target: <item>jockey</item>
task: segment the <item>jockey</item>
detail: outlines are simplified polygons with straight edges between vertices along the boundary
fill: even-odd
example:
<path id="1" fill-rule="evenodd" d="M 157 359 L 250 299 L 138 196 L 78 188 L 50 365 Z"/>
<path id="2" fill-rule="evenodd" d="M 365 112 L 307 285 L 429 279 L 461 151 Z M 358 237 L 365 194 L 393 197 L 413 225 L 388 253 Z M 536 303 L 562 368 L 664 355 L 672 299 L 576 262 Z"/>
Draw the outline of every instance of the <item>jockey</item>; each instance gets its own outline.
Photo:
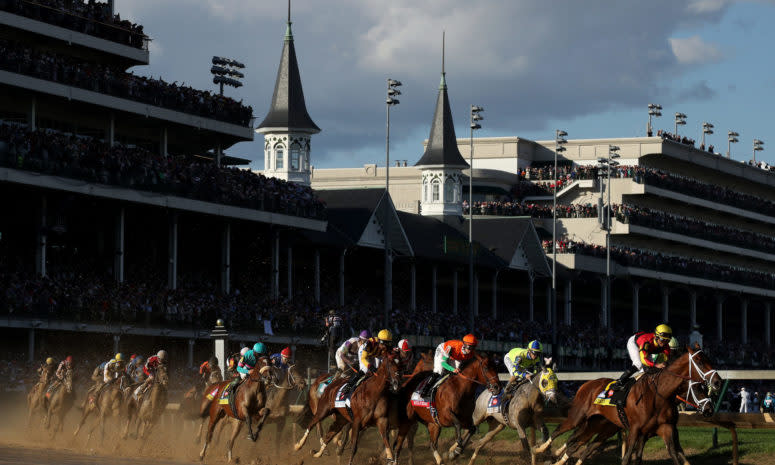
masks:
<path id="1" fill-rule="evenodd" d="M 222 381 L 222 376 L 218 361 L 216 357 L 212 357 L 206 361 L 201 364 L 199 369 L 199 373 L 205 385 L 213 384 Z"/>
<path id="2" fill-rule="evenodd" d="M 140 383 L 144 381 L 146 377 L 143 371 L 144 359 L 141 355 L 137 355 L 128 365 L 126 371 L 131 383 Z"/>
<path id="3" fill-rule="evenodd" d="M 361 344 L 371 338 L 371 333 L 367 330 L 363 330 L 358 337 L 353 337 L 345 341 L 337 350 L 335 355 L 335 359 L 337 367 L 337 371 L 335 376 L 343 376 L 348 368 L 349 367 L 353 367 L 357 362 L 358 351 Z"/>
<path id="4" fill-rule="evenodd" d="M 280 368 L 284 371 L 288 371 L 291 361 L 292 355 L 292 351 L 290 347 L 286 347 L 279 353 L 271 355 L 270 359 L 272 364 L 276 367 Z"/>
<path id="5" fill-rule="evenodd" d="M 247 349 L 244 353 L 242 357 L 237 366 L 237 371 L 241 380 L 244 380 L 247 375 L 249 374 L 250 370 L 254 368 L 258 362 L 256 355 L 253 350 L 245 348 Z"/>
<path id="6" fill-rule="evenodd" d="M 261 342 L 254 343 L 252 350 L 256 359 L 256 366 L 259 362 L 263 361 L 265 366 L 270 364 L 269 357 L 267 348 L 265 344 Z"/>
<path id="7" fill-rule="evenodd" d="M 51 380 L 52 382 L 56 368 L 54 359 L 48 356 L 44 363 L 40 366 L 38 370 L 39 378 L 39 384 L 44 387 L 48 385 Z"/>
<path id="8" fill-rule="evenodd" d="M 94 370 L 91 376 L 91 380 L 95 383 L 94 384 L 93 388 L 96 388 L 103 384 L 103 375 L 104 369 L 107 364 L 115 361 L 115 359 L 111 359 L 110 361 L 100 363 Z"/>
<path id="9" fill-rule="evenodd" d="M 225 377 L 228 381 L 239 377 L 239 373 L 237 371 L 237 365 L 241 357 L 240 353 L 236 353 L 228 358 L 227 366 L 225 372 Z"/>
<path id="10" fill-rule="evenodd" d="M 444 370 L 458 374 L 461 362 L 469 360 L 473 358 L 475 347 L 479 342 L 473 334 L 468 334 L 461 340 L 451 340 L 443 343 L 437 346 L 434 358 L 434 367 L 433 372 L 438 375 L 444 374 Z"/>
<path id="11" fill-rule="evenodd" d="M 519 380 L 524 379 L 531 380 L 535 373 L 538 365 L 540 362 L 540 358 L 542 351 L 542 345 L 539 341 L 535 340 L 529 343 L 527 349 L 519 348 L 514 348 L 504 356 L 504 363 L 507 368 L 511 378 L 509 382 L 510 385 Z"/>
<path id="12" fill-rule="evenodd" d="M 623 388 L 628 378 L 637 372 L 643 370 L 644 366 L 659 368 L 664 368 L 666 362 L 661 360 L 669 360 L 670 354 L 669 343 L 672 337 L 672 330 L 667 324 L 660 324 L 653 333 L 644 332 L 640 332 L 630 337 L 627 343 L 627 347 L 632 363 L 611 388 Z M 656 354 L 664 355 L 660 361 L 655 362 L 651 356 Z"/>
<path id="13" fill-rule="evenodd" d="M 162 365 L 166 365 L 168 357 L 166 350 L 159 350 L 156 355 L 149 357 L 143 367 L 143 372 L 147 377 L 139 387 L 134 391 L 135 398 L 139 398 L 142 393 L 153 383 L 158 368 Z"/>
<path id="14" fill-rule="evenodd" d="M 379 360 L 376 356 L 379 351 L 384 348 L 391 349 L 392 345 L 392 333 L 388 330 L 383 328 L 378 334 L 376 338 L 367 339 L 364 343 L 360 344 L 358 351 L 359 368 L 361 373 L 366 374 L 371 372 L 375 372 L 379 364 Z"/>
<path id="15" fill-rule="evenodd" d="M 67 369 L 72 369 L 73 363 L 73 356 L 69 355 L 62 361 L 61 361 L 56 370 L 55 375 L 58 380 L 63 380 Z"/>
<path id="16" fill-rule="evenodd" d="M 398 343 L 394 351 L 398 354 L 399 364 L 402 370 L 407 370 L 412 364 L 413 358 L 413 354 L 412 349 L 407 339 L 401 339 Z"/>
<path id="17" fill-rule="evenodd" d="M 125 358 L 122 353 L 117 353 L 113 359 L 105 364 L 103 372 L 103 383 L 108 384 L 113 382 L 120 377 L 124 371 L 125 365 Z"/>

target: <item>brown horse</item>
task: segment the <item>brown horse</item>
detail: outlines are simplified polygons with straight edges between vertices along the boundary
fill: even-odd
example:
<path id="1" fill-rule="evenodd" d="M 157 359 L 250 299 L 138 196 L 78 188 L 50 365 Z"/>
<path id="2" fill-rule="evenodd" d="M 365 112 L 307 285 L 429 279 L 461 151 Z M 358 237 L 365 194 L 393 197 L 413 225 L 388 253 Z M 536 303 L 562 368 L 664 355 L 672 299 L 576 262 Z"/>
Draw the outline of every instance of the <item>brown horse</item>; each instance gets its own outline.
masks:
<path id="1" fill-rule="evenodd" d="M 584 460 L 609 437 L 622 429 L 629 429 L 622 465 L 631 463 L 633 452 L 639 457 L 646 440 L 653 435 L 659 435 L 663 440 L 671 457 L 676 465 L 688 463 L 678 441 L 676 397 L 681 396 L 698 407 L 705 415 L 711 414 L 713 409 L 712 402 L 701 387 L 705 386 L 712 391 L 720 388 L 722 379 L 701 350 L 688 349 L 686 353 L 670 361 L 665 368 L 642 376 L 633 386 L 628 394 L 624 410 L 628 425 L 623 424 L 617 412 L 617 408 L 595 405 L 593 400 L 614 380 L 606 378 L 588 381 L 578 391 L 572 403 L 568 418 L 552 433 L 550 439 L 535 449 L 536 454 L 545 451 L 556 437 L 570 430 L 576 430 L 566 443 L 566 449 L 558 464 L 563 464 L 597 433 L 595 442 L 587 446 L 580 460 Z M 604 418 L 608 423 L 601 421 L 599 417 Z"/>
<path id="2" fill-rule="evenodd" d="M 59 431 L 63 430 L 64 417 L 73 406 L 75 399 L 75 394 L 73 390 L 73 369 L 67 366 L 62 380 L 57 382 L 60 384 L 51 389 L 51 394 L 47 401 L 48 405 L 46 415 L 44 419 L 44 427 L 51 429 L 51 438 L 53 439 Z"/>
<path id="3" fill-rule="evenodd" d="M 40 381 L 34 385 L 27 396 L 27 404 L 28 410 L 27 427 L 30 427 L 34 416 L 38 414 L 45 418 L 46 408 L 46 402 L 45 393 L 48 386 L 42 381 Z"/>
<path id="4" fill-rule="evenodd" d="M 159 365 L 151 385 L 140 399 L 135 398 L 133 393 L 127 401 L 126 424 L 122 437 L 126 439 L 130 427 L 134 421 L 135 427 L 135 431 L 134 436 L 141 439 L 145 438 L 151 429 L 162 415 L 167 404 L 168 379 L 167 368 L 163 365 Z"/>
<path id="5" fill-rule="evenodd" d="M 267 386 L 267 407 L 271 412 L 267 421 L 276 425 L 275 443 L 280 441 L 282 437 L 281 435 L 285 427 L 288 415 L 290 411 L 289 394 L 294 391 L 302 392 L 306 387 L 306 380 L 296 365 L 290 365 L 287 370 L 274 366 L 270 366 L 270 380 Z"/>
<path id="6" fill-rule="evenodd" d="M 297 451 L 304 445 L 309 434 L 313 427 L 329 416 L 334 415 L 334 420 L 322 442 L 321 449 L 313 455 L 319 458 L 325 450 L 327 445 L 340 431 L 346 424 L 351 423 L 352 439 L 352 452 L 348 463 L 352 465 L 354 457 L 357 451 L 359 437 L 361 430 L 367 427 L 376 425 L 382 438 L 388 460 L 393 462 L 393 455 L 388 436 L 391 392 L 397 392 L 401 384 L 401 374 L 396 354 L 383 349 L 376 356 L 382 360 L 376 372 L 362 381 L 351 394 L 349 408 L 335 406 L 335 399 L 340 389 L 347 381 L 343 379 L 334 380 L 323 393 L 319 400 L 314 417 L 308 426 L 302 438 L 294 447 Z"/>
<path id="7" fill-rule="evenodd" d="M 269 367 L 265 366 L 263 368 L 252 368 L 244 380 L 232 393 L 234 397 L 234 411 L 229 403 L 220 404 L 219 400 L 221 394 L 229 382 L 220 383 L 217 390 L 218 394 L 210 403 L 208 428 L 203 448 L 200 453 L 200 460 L 204 460 L 205 453 L 212 438 L 214 429 L 218 422 L 224 417 L 228 417 L 232 423 L 232 434 L 227 443 L 227 461 L 232 462 L 232 450 L 235 439 L 242 427 L 243 422 L 247 422 L 250 439 L 255 442 L 266 419 L 271 411 L 265 407 L 267 398 L 265 385 L 262 377 L 269 371 Z M 253 419 L 258 421 L 255 434 L 253 430 Z"/>
<path id="8" fill-rule="evenodd" d="M 91 429 L 87 438 L 87 445 L 96 427 L 100 425 L 101 433 L 101 441 L 104 441 L 105 433 L 105 425 L 109 417 L 118 417 L 123 410 L 123 397 L 121 387 L 122 377 L 110 383 L 99 388 L 88 394 L 84 403 L 82 416 L 73 435 L 76 437 L 90 414 L 94 413 L 98 417 Z"/>
<path id="9" fill-rule="evenodd" d="M 398 459 L 403 442 L 415 422 L 420 422 L 426 425 L 429 431 L 431 448 L 437 464 L 442 463 L 442 457 L 438 451 L 438 440 L 443 427 L 454 427 L 456 432 L 456 447 L 451 454 L 452 458 L 459 455 L 476 430 L 472 417 L 475 405 L 475 397 L 477 386 L 486 385 L 487 389 L 494 394 L 501 391 L 497 372 L 486 357 L 474 353 L 474 357 L 462 366 L 458 375 L 453 375 L 436 389 L 435 400 L 436 417 L 432 414 L 429 407 L 415 407 L 410 400 L 412 394 L 421 382 L 429 376 L 429 372 L 419 372 L 410 379 L 402 390 L 402 401 L 406 408 L 405 417 L 401 415 L 398 436 L 396 442 L 396 460 Z M 463 428 L 469 432 L 464 442 L 462 437 Z"/>

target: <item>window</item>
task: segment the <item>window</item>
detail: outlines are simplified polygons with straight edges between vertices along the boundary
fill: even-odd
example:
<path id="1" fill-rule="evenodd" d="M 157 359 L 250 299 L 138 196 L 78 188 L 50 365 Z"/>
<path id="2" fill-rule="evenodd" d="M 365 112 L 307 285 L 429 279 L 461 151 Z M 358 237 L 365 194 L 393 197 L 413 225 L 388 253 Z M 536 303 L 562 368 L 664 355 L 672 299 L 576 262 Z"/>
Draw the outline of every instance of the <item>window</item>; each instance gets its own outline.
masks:
<path id="1" fill-rule="evenodd" d="M 432 184 L 432 201 L 437 203 L 440 199 L 439 200 L 440 194 L 440 183 L 438 180 L 434 180 Z"/>
<path id="2" fill-rule="evenodd" d="M 453 179 L 447 178 L 444 185 L 444 202 L 454 202 L 454 184 Z"/>
<path id="3" fill-rule="evenodd" d="M 301 153 L 300 148 L 298 144 L 294 144 L 291 148 L 290 155 L 290 169 L 296 171 L 300 170 L 300 159 Z"/>
<path id="4" fill-rule="evenodd" d="M 276 147 L 276 152 L 275 169 L 279 170 L 284 168 L 284 151 L 282 147 Z"/>
<path id="5" fill-rule="evenodd" d="M 428 185 L 427 181 L 424 181 L 423 184 L 423 201 L 426 202 L 429 200 L 428 193 Z"/>

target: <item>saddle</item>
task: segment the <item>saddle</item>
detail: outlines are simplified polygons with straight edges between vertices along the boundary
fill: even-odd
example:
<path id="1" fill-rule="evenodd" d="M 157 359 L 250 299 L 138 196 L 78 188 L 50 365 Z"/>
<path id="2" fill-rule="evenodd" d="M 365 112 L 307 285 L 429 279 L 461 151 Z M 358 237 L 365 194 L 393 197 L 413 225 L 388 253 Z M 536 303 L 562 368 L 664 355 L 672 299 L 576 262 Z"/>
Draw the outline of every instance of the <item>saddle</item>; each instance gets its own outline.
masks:
<path id="1" fill-rule="evenodd" d="M 45 391 L 45 396 L 46 398 L 50 398 L 62 385 L 62 381 L 57 379 L 49 385 L 47 389 Z"/>
<path id="2" fill-rule="evenodd" d="M 432 407 L 436 391 L 451 375 L 451 373 L 446 373 L 443 375 L 439 375 L 435 373 L 431 373 L 428 377 L 419 384 L 411 396 L 412 405 L 420 407 Z"/>
<path id="3" fill-rule="evenodd" d="M 637 380 L 637 377 L 631 377 L 622 385 L 618 387 L 614 386 L 618 381 L 614 380 L 607 384 L 605 388 L 596 398 L 593 403 L 596 405 L 616 407 L 619 418 L 625 428 L 629 428 L 629 423 L 625 411 L 626 401 L 631 389 Z"/>

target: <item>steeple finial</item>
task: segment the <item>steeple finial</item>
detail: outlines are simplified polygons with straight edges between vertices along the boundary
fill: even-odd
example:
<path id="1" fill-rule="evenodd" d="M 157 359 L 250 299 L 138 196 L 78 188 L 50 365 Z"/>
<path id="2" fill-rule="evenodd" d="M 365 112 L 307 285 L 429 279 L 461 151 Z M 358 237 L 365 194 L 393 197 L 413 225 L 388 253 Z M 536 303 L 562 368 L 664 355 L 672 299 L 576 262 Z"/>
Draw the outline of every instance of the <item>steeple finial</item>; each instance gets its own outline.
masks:
<path id="1" fill-rule="evenodd" d="M 287 26 L 285 37 L 285 40 L 293 40 L 293 37 L 291 29 L 291 0 L 288 0 Z"/>
<path id="2" fill-rule="evenodd" d="M 442 40 L 442 67 L 441 80 L 440 84 L 439 89 L 446 89 L 445 70 L 445 31 L 443 31 Z"/>

